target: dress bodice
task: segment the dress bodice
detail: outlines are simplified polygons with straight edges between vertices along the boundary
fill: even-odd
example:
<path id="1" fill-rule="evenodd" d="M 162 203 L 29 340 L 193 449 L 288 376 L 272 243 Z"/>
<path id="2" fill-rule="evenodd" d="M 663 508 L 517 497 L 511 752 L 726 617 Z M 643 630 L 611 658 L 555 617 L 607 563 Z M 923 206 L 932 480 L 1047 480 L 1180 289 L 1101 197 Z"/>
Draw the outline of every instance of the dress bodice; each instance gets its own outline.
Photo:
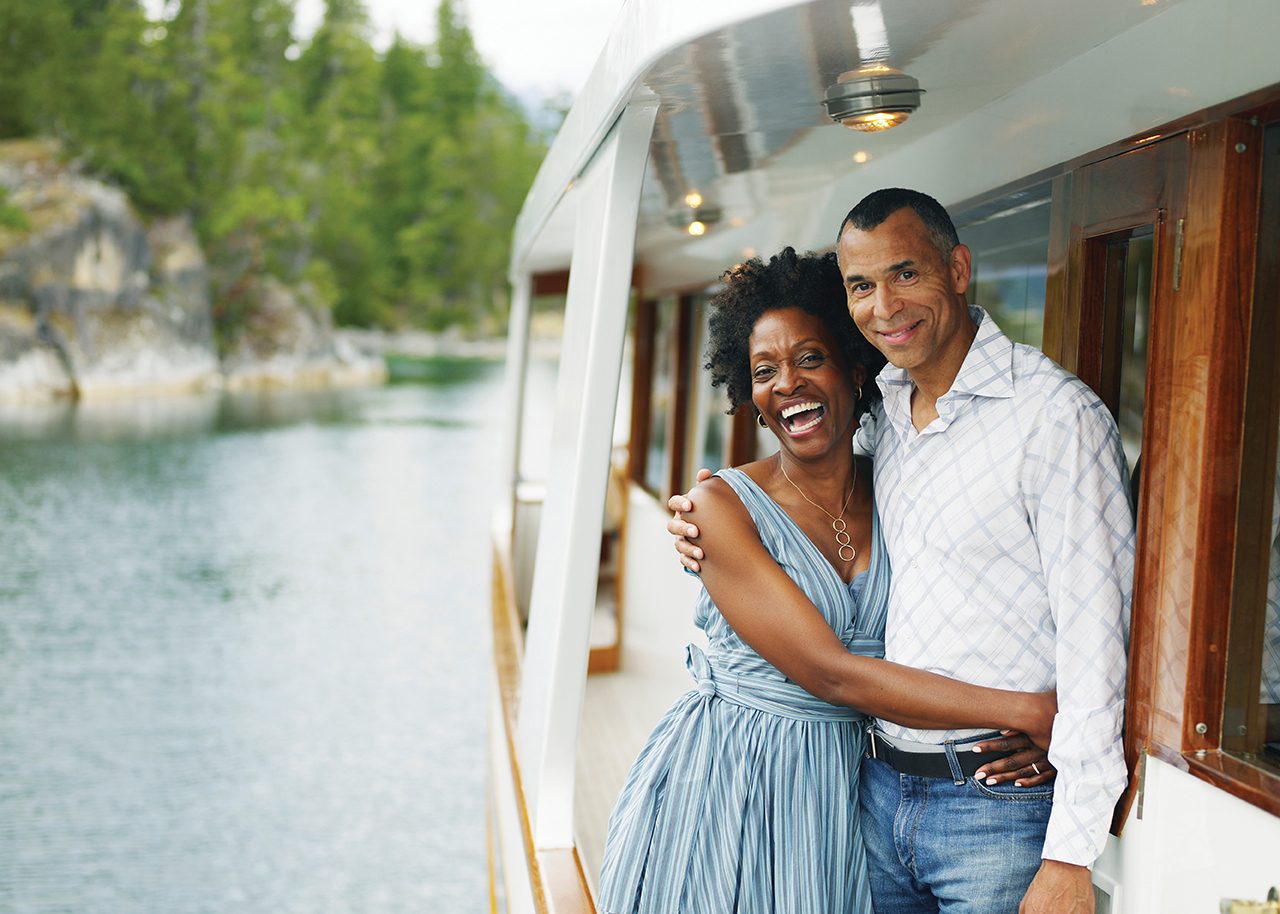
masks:
<path id="1" fill-rule="evenodd" d="M 734 490 L 753 519 L 766 550 L 805 593 L 850 652 L 882 658 L 888 600 L 890 569 L 878 518 L 873 506 L 871 560 L 869 569 L 847 585 L 824 556 L 783 509 L 741 470 L 727 468 L 716 473 Z M 695 604 L 695 623 L 706 632 L 710 648 L 709 657 L 691 644 L 686 662 L 701 691 L 746 706 L 798 719 L 849 720 L 863 716 L 856 711 L 821 701 L 791 682 L 736 634 L 704 588 Z"/>

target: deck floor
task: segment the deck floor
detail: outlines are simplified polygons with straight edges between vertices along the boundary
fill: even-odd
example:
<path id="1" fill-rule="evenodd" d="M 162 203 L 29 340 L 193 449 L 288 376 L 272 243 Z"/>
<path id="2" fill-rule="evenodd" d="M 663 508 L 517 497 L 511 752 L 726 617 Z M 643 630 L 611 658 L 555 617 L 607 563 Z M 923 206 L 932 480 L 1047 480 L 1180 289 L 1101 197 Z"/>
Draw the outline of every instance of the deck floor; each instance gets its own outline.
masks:
<path id="1" fill-rule="evenodd" d="M 575 790 L 575 828 L 581 860 L 594 894 L 597 886 L 609 814 L 630 768 L 654 726 L 676 698 L 688 691 L 692 684 L 684 665 L 684 645 L 700 636 L 690 623 L 684 630 L 662 632 L 638 630 L 630 618 L 619 671 L 588 676 L 577 758 L 577 776 Z"/>

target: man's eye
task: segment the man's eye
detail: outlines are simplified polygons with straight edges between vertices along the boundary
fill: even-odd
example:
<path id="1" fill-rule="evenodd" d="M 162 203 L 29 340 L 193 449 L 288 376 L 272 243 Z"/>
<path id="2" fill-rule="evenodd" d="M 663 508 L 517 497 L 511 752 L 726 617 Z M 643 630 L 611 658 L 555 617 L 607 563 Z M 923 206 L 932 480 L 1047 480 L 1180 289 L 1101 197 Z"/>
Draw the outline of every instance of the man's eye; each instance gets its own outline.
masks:
<path id="1" fill-rule="evenodd" d="M 851 292 L 856 295 L 865 295 L 871 290 L 871 286 L 869 283 L 861 282 L 862 283 L 857 283 L 851 286 Z"/>
<path id="2" fill-rule="evenodd" d="M 913 270 L 904 270 L 899 274 L 899 278 L 906 281 L 910 281 L 917 277 L 917 272 Z"/>

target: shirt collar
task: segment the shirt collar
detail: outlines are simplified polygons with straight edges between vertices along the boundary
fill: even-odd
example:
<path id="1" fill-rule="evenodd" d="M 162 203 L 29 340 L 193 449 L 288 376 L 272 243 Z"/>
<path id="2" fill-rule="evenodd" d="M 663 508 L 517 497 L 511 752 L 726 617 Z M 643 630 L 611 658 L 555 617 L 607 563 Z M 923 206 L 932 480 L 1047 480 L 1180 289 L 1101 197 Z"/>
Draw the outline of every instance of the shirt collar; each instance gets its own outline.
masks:
<path id="1" fill-rule="evenodd" d="M 1008 398 L 1014 395 L 1013 368 L 1013 343 L 984 310 L 976 306 L 969 306 L 970 316 L 978 326 L 974 340 L 950 389 L 938 401 L 940 418 L 947 419 L 952 411 L 947 404 L 972 397 Z M 911 396 L 914 386 L 907 371 L 888 364 L 876 378 L 883 393 L 886 416 L 900 429 L 911 426 Z"/>

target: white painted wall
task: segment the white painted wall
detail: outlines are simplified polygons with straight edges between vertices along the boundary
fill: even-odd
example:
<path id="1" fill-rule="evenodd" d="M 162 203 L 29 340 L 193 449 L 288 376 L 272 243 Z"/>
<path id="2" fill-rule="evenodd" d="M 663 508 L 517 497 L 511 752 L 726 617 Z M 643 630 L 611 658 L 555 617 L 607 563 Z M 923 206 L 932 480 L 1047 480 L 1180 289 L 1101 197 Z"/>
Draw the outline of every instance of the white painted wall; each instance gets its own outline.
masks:
<path id="1" fill-rule="evenodd" d="M 1118 883 L 1124 896 L 1114 914 L 1213 914 L 1223 897 L 1263 900 L 1270 886 L 1280 885 L 1280 819 L 1228 794 L 1162 761 L 1148 758 L 1143 818 L 1136 819 L 1136 804 L 1120 840 L 1112 838 L 1095 870 Z"/>

